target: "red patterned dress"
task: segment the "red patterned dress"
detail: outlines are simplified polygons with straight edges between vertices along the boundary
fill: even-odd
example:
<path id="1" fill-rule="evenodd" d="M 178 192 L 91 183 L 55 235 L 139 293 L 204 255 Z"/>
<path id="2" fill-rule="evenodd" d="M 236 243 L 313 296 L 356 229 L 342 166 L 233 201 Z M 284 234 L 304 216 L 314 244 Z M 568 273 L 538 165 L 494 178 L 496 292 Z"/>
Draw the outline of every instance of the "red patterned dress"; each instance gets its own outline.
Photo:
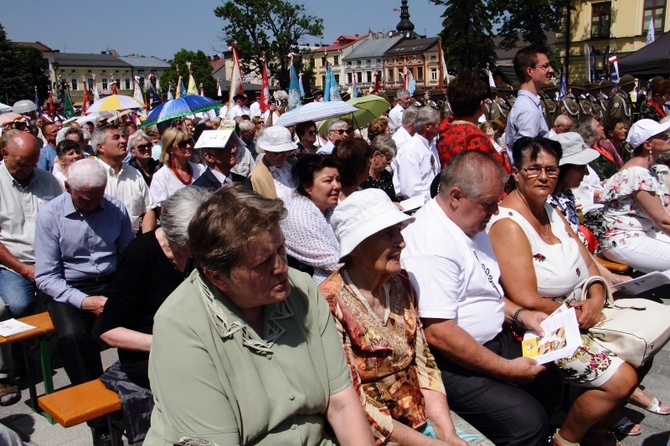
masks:
<path id="1" fill-rule="evenodd" d="M 441 122 L 439 138 L 437 144 L 437 149 L 442 169 L 459 153 L 465 150 L 479 150 L 493 155 L 503 166 L 506 172 L 510 172 L 509 161 L 499 153 L 495 149 L 491 141 L 475 124 L 469 123 L 454 123 L 454 117 L 449 117 Z"/>

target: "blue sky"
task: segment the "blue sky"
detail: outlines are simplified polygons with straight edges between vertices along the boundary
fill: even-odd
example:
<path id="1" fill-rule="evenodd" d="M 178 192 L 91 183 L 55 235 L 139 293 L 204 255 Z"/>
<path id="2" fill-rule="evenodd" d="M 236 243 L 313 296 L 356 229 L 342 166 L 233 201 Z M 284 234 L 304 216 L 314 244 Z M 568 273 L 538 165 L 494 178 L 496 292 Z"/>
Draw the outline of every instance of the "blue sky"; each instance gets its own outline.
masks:
<path id="1" fill-rule="evenodd" d="M 4 8 L 0 18 L 9 39 L 16 41 L 39 41 L 52 48 L 71 53 L 98 53 L 107 49 L 115 49 L 120 55 L 135 54 L 169 59 L 182 48 L 189 50 L 201 50 L 210 55 L 227 47 L 221 40 L 224 21 L 213 14 L 214 8 L 223 4 L 221 0 L 118 0 L 111 2 L 102 1 L 64 0 L 47 1 L 41 0 L 23 0 L 8 8 Z M 374 31 L 387 31 L 395 28 L 399 20 L 399 12 L 394 12 L 393 8 L 400 8 L 400 0 L 304 0 L 299 2 L 304 4 L 310 14 L 324 19 L 324 39 L 308 37 L 304 43 L 330 43 L 341 34 L 365 34 L 370 28 Z M 409 0 L 410 20 L 414 23 L 416 33 L 436 36 L 441 29 L 441 15 L 445 7 L 436 5 L 426 0 Z"/>

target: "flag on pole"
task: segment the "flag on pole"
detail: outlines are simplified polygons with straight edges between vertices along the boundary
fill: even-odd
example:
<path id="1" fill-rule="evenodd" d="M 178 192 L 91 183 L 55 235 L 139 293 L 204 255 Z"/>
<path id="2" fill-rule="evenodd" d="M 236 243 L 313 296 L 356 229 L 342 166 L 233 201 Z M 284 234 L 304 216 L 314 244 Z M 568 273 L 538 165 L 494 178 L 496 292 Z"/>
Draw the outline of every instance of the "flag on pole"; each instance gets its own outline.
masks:
<path id="1" fill-rule="evenodd" d="M 64 105 L 63 114 L 64 114 L 66 118 L 70 118 L 75 115 L 74 114 L 74 110 L 71 99 L 69 89 L 69 84 L 66 84 L 66 88 L 64 92 Z"/>
<path id="2" fill-rule="evenodd" d="M 267 60 L 263 55 L 260 59 L 262 63 L 262 77 L 261 94 L 259 99 L 259 103 L 262 114 L 269 109 L 269 96 L 270 98 L 269 89 L 269 83 L 267 67 Z"/>
<path id="3" fill-rule="evenodd" d="M 590 82 L 596 82 L 597 80 L 597 63 L 596 56 L 597 56 L 595 47 L 592 44 L 590 53 L 591 57 L 591 77 Z"/>
<path id="4" fill-rule="evenodd" d="M 618 64 L 617 56 L 615 55 L 614 55 L 609 58 L 610 65 L 611 63 L 615 69 L 615 73 L 614 71 L 615 76 L 612 74 L 610 74 L 610 78 L 614 83 L 618 83 L 620 78 Z"/>
<path id="5" fill-rule="evenodd" d="M 416 84 L 411 71 L 406 67 L 404 70 L 404 88 L 409 91 L 410 95 L 414 95 L 413 94 L 416 88 Z"/>
<path id="6" fill-rule="evenodd" d="M 81 110 L 84 115 L 87 111 L 89 106 L 89 94 L 88 87 L 85 83 L 84 86 L 84 93 Z"/>
<path id="7" fill-rule="evenodd" d="M 95 74 L 92 75 L 93 79 L 93 90 L 92 88 L 93 96 L 93 100 L 94 102 L 99 100 L 100 99 L 99 92 L 97 87 L 97 83 L 95 81 Z"/>
<path id="8" fill-rule="evenodd" d="M 297 73 L 293 61 L 294 57 L 294 53 L 289 53 L 290 64 L 289 71 L 290 77 L 289 88 L 288 95 L 289 93 L 288 104 L 286 110 L 289 111 L 294 109 L 301 104 L 300 96 L 300 88 Z"/>
<path id="9" fill-rule="evenodd" d="M 591 67 L 591 63 L 590 48 L 588 44 L 584 44 L 584 52 L 586 68 L 586 77 L 589 82 L 590 82 L 592 78 Z"/>
<path id="10" fill-rule="evenodd" d="M 200 96 L 205 97 L 203 85 L 204 84 L 200 83 L 199 88 L 199 90 Z"/>
<path id="11" fill-rule="evenodd" d="M 52 119 L 55 117 L 55 112 L 56 114 L 55 108 L 55 104 L 54 106 L 52 91 L 50 90 L 49 89 L 47 103 L 49 118 Z"/>
<path id="12" fill-rule="evenodd" d="M 303 74 L 302 72 L 298 74 L 299 88 L 301 97 L 305 97 L 305 93 L 303 85 Z"/>
<path id="13" fill-rule="evenodd" d="M 324 101 L 331 101 L 335 100 L 340 101 L 342 100 L 339 92 L 338 85 L 335 79 L 334 75 L 332 71 L 332 65 L 327 61 L 326 82 L 326 87 L 324 93 Z"/>
<path id="14" fill-rule="evenodd" d="M 198 91 L 195 80 L 193 76 L 193 72 L 190 68 L 191 64 L 190 62 L 186 62 L 189 67 L 189 74 L 188 85 L 187 94 L 192 95 L 197 95 Z"/>
<path id="15" fill-rule="evenodd" d="M 376 71 L 374 74 L 375 81 L 374 84 L 374 90 L 376 91 L 380 91 L 381 89 L 380 83 L 379 80 L 379 75 Z"/>
<path id="16" fill-rule="evenodd" d="M 564 98 L 567 94 L 567 72 L 564 64 L 562 64 L 560 81 L 558 93 L 559 94 L 558 99 L 560 100 Z"/>
<path id="17" fill-rule="evenodd" d="M 144 105 L 144 99 L 142 91 L 140 84 L 140 81 L 139 76 L 134 76 L 134 91 L 133 96 L 135 100 Z"/>
<path id="18" fill-rule="evenodd" d="M 236 47 L 234 42 L 229 43 L 229 48 L 233 54 L 233 62 L 231 79 L 229 91 L 228 110 L 228 118 L 231 119 L 232 108 L 235 104 L 233 97 L 239 94 L 244 93 L 242 81 L 242 75 L 240 66 L 240 62 Z"/>
<path id="19" fill-rule="evenodd" d="M 147 101 L 147 105 L 150 105 L 151 103 L 160 102 L 160 98 L 157 92 L 158 92 L 157 85 L 157 79 L 155 75 L 154 74 L 150 74 L 148 78 L 149 78 L 149 100 Z"/>
<path id="20" fill-rule="evenodd" d="M 181 76 L 179 76 L 177 85 L 175 89 L 175 99 L 184 96 L 186 96 L 187 92 L 186 88 L 185 87 Z"/>
<path id="21" fill-rule="evenodd" d="M 653 9 L 650 18 L 650 20 L 648 32 L 646 38 L 646 45 L 648 45 L 654 42 L 655 40 L 655 28 L 654 24 Z"/>
<path id="22" fill-rule="evenodd" d="M 487 68 L 486 70 L 488 77 L 489 86 L 495 88 L 496 88 L 495 80 L 494 80 L 492 71 L 488 68 L 488 64 L 487 63 Z"/>
<path id="23" fill-rule="evenodd" d="M 217 98 L 222 97 L 222 93 L 220 81 L 220 78 L 217 77 Z"/>
<path id="24" fill-rule="evenodd" d="M 115 80 L 113 80 L 111 84 L 111 88 L 112 94 L 117 95 L 119 94 L 118 87 Z"/>
<path id="25" fill-rule="evenodd" d="M 167 94 L 167 101 L 174 100 L 174 97 L 172 93 L 172 84 L 173 83 L 169 82 Z"/>
<path id="26" fill-rule="evenodd" d="M 41 105 L 39 100 L 37 87 L 36 86 L 34 87 L 35 93 L 34 102 L 36 106 L 36 112 L 38 117 L 41 117 L 42 115 Z"/>
<path id="27" fill-rule="evenodd" d="M 359 91 L 356 80 L 356 73 L 353 73 L 352 78 L 351 97 L 353 98 L 357 98 L 359 95 Z"/>

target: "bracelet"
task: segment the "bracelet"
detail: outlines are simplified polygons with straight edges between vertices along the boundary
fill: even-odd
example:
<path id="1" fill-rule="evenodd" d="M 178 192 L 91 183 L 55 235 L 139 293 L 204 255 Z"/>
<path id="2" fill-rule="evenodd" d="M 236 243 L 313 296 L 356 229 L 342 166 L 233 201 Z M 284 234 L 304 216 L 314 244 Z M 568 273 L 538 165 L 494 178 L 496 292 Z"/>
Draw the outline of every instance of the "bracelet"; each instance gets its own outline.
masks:
<path id="1" fill-rule="evenodd" d="M 519 324 L 519 322 L 518 318 L 521 312 L 526 311 L 528 310 L 525 308 L 520 308 L 516 310 L 513 316 L 512 321 L 513 325 L 517 327 L 517 328 L 521 328 Z"/>

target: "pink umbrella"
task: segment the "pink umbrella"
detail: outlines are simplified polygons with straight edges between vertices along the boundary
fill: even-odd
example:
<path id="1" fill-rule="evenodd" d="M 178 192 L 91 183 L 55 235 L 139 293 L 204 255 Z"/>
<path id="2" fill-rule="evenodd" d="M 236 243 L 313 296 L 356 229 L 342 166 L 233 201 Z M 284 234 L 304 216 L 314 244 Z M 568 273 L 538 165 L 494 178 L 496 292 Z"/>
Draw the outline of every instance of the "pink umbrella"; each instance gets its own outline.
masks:
<path id="1" fill-rule="evenodd" d="M 18 118 L 22 118 L 23 116 L 19 114 L 12 112 L 8 112 L 10 113 L 6 113 L 0 114 L 0 126 L 3 126 L 14 121 L 14 120 Z"/>

